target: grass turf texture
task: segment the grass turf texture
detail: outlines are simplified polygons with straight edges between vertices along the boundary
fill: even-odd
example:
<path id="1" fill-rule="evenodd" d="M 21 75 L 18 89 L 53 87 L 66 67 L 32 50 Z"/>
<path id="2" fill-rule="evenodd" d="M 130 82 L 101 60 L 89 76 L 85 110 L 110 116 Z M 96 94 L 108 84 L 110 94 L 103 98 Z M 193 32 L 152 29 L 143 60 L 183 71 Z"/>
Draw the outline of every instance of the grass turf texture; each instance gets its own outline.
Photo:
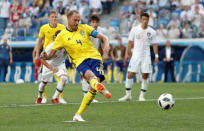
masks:
<path id="1" fill-rule="evenodd" d="M 83 115 L 86 122 L 70 123 L 66 123 L 62 121 L 71 121 L 74 115 L 77 110 L 82 99 L 82 95 L 81 84 L 67 84 L 65 90 L 64 97 L 68 102 L 74 104 L 58 105 L 51 105 L 51 98 L 55 90 L 56 84 L 49 84 L 47 95 L 48 104 L 37 106 L 33 105 L 37 97 L 38 84 L 0 84 L 0 131 L 5 131 L 9 130 L 16 131 L 79 131 L 165 131 L 193 131 L 204 130 L 204 123 L 203 125 L 204 117 L 204 99 L 188 100 L 176 100 L 175 105 L 171 110 L 163 110 L 159 108 L 156 100 L 152 101 L 140 102 L 136 101 L 138 98 L 140 90 L 140 85 L 135 83 L 132 91 L 133 101 L 129 102 L 118 103 L 117 99 L 125 95 L 125 91 L 124 84 L 108 84 L 106 86 L 112 94 L 112 103 L 95 103 L 90 105 Z M 146 97 L 148 99 L 157 99 L 163 92 L 171 93 L 176 98 L 204 97 L 204 83 L 196 83 L 176 84 L 170 83 L 168 84 L 150 84 L 148 90 Z M 108 101 L 102 95 L 98 93 L 96 99 L 100 101 Z M 22 106 L 23 104 L 27 105 L 26 107 Z"/>

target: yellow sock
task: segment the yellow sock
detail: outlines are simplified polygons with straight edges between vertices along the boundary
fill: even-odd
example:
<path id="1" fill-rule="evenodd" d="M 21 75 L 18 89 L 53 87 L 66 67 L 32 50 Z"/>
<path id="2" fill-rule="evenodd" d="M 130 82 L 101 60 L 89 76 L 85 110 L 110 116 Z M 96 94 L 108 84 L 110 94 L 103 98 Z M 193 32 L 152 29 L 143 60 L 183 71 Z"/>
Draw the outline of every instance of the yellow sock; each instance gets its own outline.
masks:
<path id="1" fill-rule="evenodd" d="M 75 83 L 75 69 L 71 69 L 72 73 L 72 83 Z"/>
<path id="2" fill-rule="evenodd" d="M 114 67 L 114 81 L 116 84 L 117 80 L 117 74 L 118 70 L 117 67 Z"/>
<path id="3" fill-rule="evenodd" d="M 92 101 L 95 97 L 96 93 L 94 91 L 94 93 L 90 91 L 88 91 L 88 92 L 84 97 L 80 106 L 76 114 L 77 114 L 81 115 Z"/>
<path id="4" fill-rule="evenodd" d="M 111 83 L 110 82 L 112 78 L 112 70 L 110 69 L 108 69 L 108 78 L 107 83 Z"/>
<path id="5" fill-rule="evenodd" d="M 106 72 L 105 75 L 105 80 L 108 84 L 108 76 Z"/>
<path id="6" fill-rule="evenodd" d="M 59 98 L 59 99 L 63 98 L 64 90 L 60 93 Z"/>
<path id="7" fill-rule="evenodd" d="M 123 81 L 123 76 L 124 76 L 122 71 L 121 73 L 120 71 L 120 83 L 124 82 Z"/>
<path id="8" fill-rule="evenodd" d="M 98 82 L 98 80 L 96 79 L 91 79 L 93 80 L 89 80 L 91 81 L 89 82 L 91 87 L 96 90 L 97 90 L 96 85 Z"/>
<path id="9" fill-rule="evenodd" d="M 43 98 L 47 98 L 46 93 L 47 95 L 47 90 L 48 86 L 45 86 L 45 88 L 43 94 L 42 93 Z"/>
<path id="10" fill-rule="evenodd" d="M 58 85 L 59 81 L 60 83 L 60 78 L 55 74 L 54 73 L 54 77 Z"/>

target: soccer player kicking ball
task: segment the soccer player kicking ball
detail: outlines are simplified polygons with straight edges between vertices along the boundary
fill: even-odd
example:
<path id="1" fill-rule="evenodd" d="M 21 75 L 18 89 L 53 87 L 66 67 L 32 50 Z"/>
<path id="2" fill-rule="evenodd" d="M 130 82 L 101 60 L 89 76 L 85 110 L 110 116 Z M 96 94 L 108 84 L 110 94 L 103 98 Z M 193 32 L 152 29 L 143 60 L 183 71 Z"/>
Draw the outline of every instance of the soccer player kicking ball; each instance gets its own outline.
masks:
<path id="1" fill-rule="evenodd" d="M 46 59 L 48 60 L 52 58 L 57 51 L 57 50 L 61 50 L 63 48 L 67 51 L 69 55 L 77 69 L 77 70 L 89 83 L 91 87 L 90 88 L 87 94 L 83 98 L 82 102 L 78 110 L 73 118 L 74 121 L 85 121 L 81 116 L 82 114 L 95 97 L 97 91 L 104 95 L 107 99 L 112 97 L 111 93 L 100 83 L 105 79 L 104 75 L 102 63 L 102 58 L 100 54 L 96 48 L 94 48 L 93 44 L 91 41 L 90 36 L 92 36 L 100 39 L 103 40 L 104 44 L 103 48 L 104 54 L 107 54 L 109 50 L 109 46 L 108 39 L 103 35 L 99 33 L 91 27 L 87 25 L 81 24 L 79 24 L 80 18 L 79 12 L 75 10 L 71 10 L 67 16 L 68 20 L 68 27 L 60 33 L 57 37 L 50 53 L 49 54 L 45 53 L 41 54 L 41 58 Z"/>
<path id="2" fill-rule="evenodd" d="M 147 13 L 142 13 L 141 16 L 141 24 L 137 26 L 132 28 L 128 38 L 128 44 L 126 49 L 125 58 L 126 62 L 129 58 L 129 55 L 131 47 L 134 45 L 133 53 L 128 67 L 128 73 L 126 81 L 126 95 L 118 100 L 121 101 L 127 101 L 132 99 L 131 93 L 131 89 L 133 84 L 133 77 L 135 74 L 136 73 L 142 73 L 142 77 L 143 79 L 141 85 L 141 90 L 139 98 L 139 101 L 145 101 L 144 95 L 145 97 L 145 92 L 147 91 L 148 83 L 147 78 L 148 80 L 148 74 L 152 72 L 151 58 L 150 53 L 150 44 L 153 43 L 153 48 L 155 56 L 155 63 L 157 64 L 159 60 L 158 57 L 158 47 L 156 43 L 156 31 L 150 27 L 148 26 L 149 16 Z"/>
<path id="3" fill-rule="evenodd" d="M 52 78 L 54 72 L 57 76 L 58 76 L 60 80 L 57 86 L 55 93 L 52 98 L 52 102 L 55 104 L 59 104 L 58 98 L 60 94 L 64 89 L 65 84 L 67 80 L 67 72 L 65 64 L 65 59 L 67 56 L 67 51 L 66 53 L 65 49 L 60 49 L 62 50 L 57 51 L 52 59 L 48 60 L 45 60 L 41 59 L 42 65 L 43 63 L 42 72 L 42 81 L 39 86 L 38 99 L 37 97 L 36 104 L 41 104 L 42 100 L 42 95 L 44 91 L 45 88 L 44 88 L 50 79 L 51 78 Z M 52 45 L 53 47 L 54 42 L 50 44 L 49 44 L 46 49 L 42 53 L 44 52 L 49 53 L 52 49 Z M 57 36 L 60 31 L 60 30 L 56 32 L 55 36 Z M 45 86 L 40 86 L 43 85 Z"/>
<path id="4" fill-rule="evenodd" d="M 93 27 L 98 33 L 102 33 L 102 35 L 105 30 L 101 27 L 99 26 L 100 20 L 100 16 L 98 14 L 94 14 L 90 16 L 90 23 L 91 27 Z M 94 45 L 94 46 L 98 51 L 100 48 L 100 46 L 104 46 L 103 45 L 102 41 L 98 38 L 97 38 L 90 36 L 91 41 Z M 82 77 L 81 76 L 81 81 L 82 85 L 83 95 L 85 96 L 88 91 L 90 86 L 88 82 Z M 97 103 L 98 101 L 99 100 L 93 99 L 92 103 Z M 102 57 L 105 58 L 105 56 Z"/>

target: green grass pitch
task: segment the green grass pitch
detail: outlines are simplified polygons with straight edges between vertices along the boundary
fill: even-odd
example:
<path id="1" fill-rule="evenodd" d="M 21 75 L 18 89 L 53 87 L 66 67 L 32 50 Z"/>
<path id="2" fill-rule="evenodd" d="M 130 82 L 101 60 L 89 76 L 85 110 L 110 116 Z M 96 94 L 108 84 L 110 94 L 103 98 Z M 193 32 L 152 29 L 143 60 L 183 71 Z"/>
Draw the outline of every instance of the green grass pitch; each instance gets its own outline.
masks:
<path id="1" fill-rule="evenodd" d="M 51 98 L 55 90 L 56 84 L 49 84 L 49 86 L 47 94 L 48 100 L 47 104 L 35 105 L 34 103 L 37 97 L 38 84 L 18 84 L 2 83 L 0 86 L 0 131 L 204 131 L 204 83 L 190 83 L 180 84 L 176 83 L 160 84 L 149 84 L 148 93 L 147 91 L 146 98 L 150 101 L 141 102 L 137 102 L 141 85 L 135 83 L 132 92 L 133 100 L 129 102 L 123 102 L 121 103 L 117 102 L 119 98 L 125 95 L 125 91 L 124 84 L 105 84 L 113 96 L 110 100 L 106 100 L 105 97 L 98 93 L 96 97 L 101 103 L 95 103 L 90 105 L 84 113 L 83 117 L 87 122 L 63 122 L 66 121 L 71 121 L 80 104 L 82 97 L 81 84 L 66 84 L 64 95 L 64 97 L 69 103 L 65 105 L 53 105 L 51 102 Z M 156 99 L 163 93 L 165 92 L 173 94 L 176 99 L 175 106 L 169 110 L 163 110 L 158 107 Z"/>

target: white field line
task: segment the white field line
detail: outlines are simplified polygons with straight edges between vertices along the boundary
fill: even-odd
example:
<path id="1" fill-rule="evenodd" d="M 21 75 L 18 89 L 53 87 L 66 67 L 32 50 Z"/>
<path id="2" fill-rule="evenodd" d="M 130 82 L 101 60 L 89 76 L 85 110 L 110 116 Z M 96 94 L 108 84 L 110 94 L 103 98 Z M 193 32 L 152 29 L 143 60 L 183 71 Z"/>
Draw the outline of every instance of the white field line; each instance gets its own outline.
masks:
<path id="1" fill-rule="evenodd" d="M 0 104 L 0 108 L 16 107 L 27 107 L 42 106 L 56 106 L 56 104 Z M 187 98 L 175 98 L 175 100 L 199 100 L 204 99 L 204 97 L 191 97 Z M 125 102 L 113 101 L 101 101 L 97 103 L 93 103 L 91 104 L 95 104 L 110 103 L 123 103 Z M 80 105 L 80 103 L 67 103 L 67 105 Z M 150 101 L 157 101 L 157 99 L 145 99 L 147 100 L 143 102 Z M 129 102 L 140 102 L 137 100 L 132 100 Z"/>

